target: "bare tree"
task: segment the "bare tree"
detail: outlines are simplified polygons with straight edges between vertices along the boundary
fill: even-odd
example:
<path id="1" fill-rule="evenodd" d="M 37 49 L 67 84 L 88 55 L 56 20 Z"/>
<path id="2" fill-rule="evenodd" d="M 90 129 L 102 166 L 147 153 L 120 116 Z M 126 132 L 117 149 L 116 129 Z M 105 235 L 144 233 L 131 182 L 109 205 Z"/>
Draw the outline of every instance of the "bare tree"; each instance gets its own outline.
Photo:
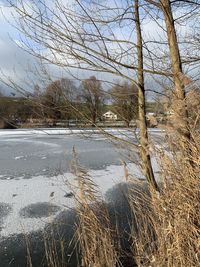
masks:
<path id="1" fill-rule="evenodd" d="M 183 78 L 184 77 L 182 65 L 179 48 L 177 38 L 174 22 L 171 6 L 171 4 L 169 0 L 160 0 L 165 20 L 167 32 L 170 54 L 173 76 L 175 89 L 176 101 L 174 101 L 174 112 L 175 110 L 178 117 L 179 118 L 177 118 L 180 123 L 179 127 L 178 125 L 178 130 L 182 133 L 184 137 L 188 140 L 190 139 L 190 135 L 189 126 L 187 120 L 188 116 L 187 111 L 185 100 L 185 91 L 184 87 Z"/>
<path id="2" fill-rule="evenodd" d="M 193 62 L 197 62 L 198 59 L 191 49 L 191 45 L 188 37 L 187 40 L 178 40 L 177 32 L 175 23 L 180 26 L 190 18 L 194 15 L 194 20 L 193 25 L 195 25 L 195 18 L 200 7 L 200 3 L 198 0 L 190 1 L 182 1 L 174 0 L 176 1 L 164 0 L 155 1 L 153 0 L 146 0 L 149 4 L 154 6 L 157 10 L 162 12 L 165 24 L 166 30 L 163 28 L 167 35 L 167 44 L 169 48 L 169 57 L 171 64 L 172 74 L 174 86 L 173 103 L 172 107 L 175 114 L 176 119 L 174 123 L 174 127 L 181 136 L 185 138 L 184 145 L 190 141 L 190 130 L 188 120 L 188 112 L 186 102 L 186 86 L 189 80 L 184 72 L 184 64 L 189 64 Z M 174 8 L 178 14 L 180 11 L 180 15 L 174 18 Z M 180 48 L 182 46 L 184 54 L 181 57 Z M 188 47 L 190 47 L 190 52 Z M 184 48 L 187 47 L 187 49 Z"/>
<path id="3" fill-rule="evenodd" d="M 54 119 L 54 125 L 56 122 L 56 120 L 61 119 L 69 120 L 72 116 L 73 112 L 72 105 L 73 105 L 75 101 L 76 87 L 74 83 L 68 79 L 64 79 L 54 81 L 49 84 L 46 89 L 42 96 L 42 107 L 46 109 L 45 110 L 47 114 L 46 115 L 52 117 L 50 118 Z"/>
<path id="4" fill-rule="evenodd" d="M 104 100 L 105 98 L 103 93 L 102 90 L 101 82 L 97 80 L 95 76 L 91 76 L 90 78 L 84 80 L 81 85 L 81 97 L 85 106 L 86 107 L 89 118 L 91 118 L 92 121 L 92 125 L 95 126 L 97 119 L 100 119 L 102 115 L 102 109 L 104 104 Z"/>
<path id="5" fill-rule="evenodd" d="M 114 111 L 116 112 L 119 118 L 125 122 L 127 127 L 129 127 L 131 120 L 136 119 L 137 119 L 138 113 L 138 91 L 137 87 L 133 84 L 133 85 L 127 82 L 122 82 L 124 83 L 119 83 L 113 86 L 110 93 L 111 99 L 113 106 Z"/>
<path id="6" fill-rule="evenodd" d="M 138 68 L 137 74 L 138 84 L 138 97 L 139 113 L 139 117 L 140 139 L 140 146 L 141 144 L 140 151 L 141 157 L 143 164 L 143 169 L 145 176 L 147 179 L 149 183 L 154 189 L 158 190 L 158 186 L 155 180 L 155 179 L 152 167 L 149 149 L 148 135 L 147 128 L 146 114 L 145 95 L 144 79 L 143 64 L 143 54 L 142 37 L 140 20 L 138 0 L 135 0 L 134 11 L 135 9 L 135 21 L 136 25 L 137 43 Z"/>

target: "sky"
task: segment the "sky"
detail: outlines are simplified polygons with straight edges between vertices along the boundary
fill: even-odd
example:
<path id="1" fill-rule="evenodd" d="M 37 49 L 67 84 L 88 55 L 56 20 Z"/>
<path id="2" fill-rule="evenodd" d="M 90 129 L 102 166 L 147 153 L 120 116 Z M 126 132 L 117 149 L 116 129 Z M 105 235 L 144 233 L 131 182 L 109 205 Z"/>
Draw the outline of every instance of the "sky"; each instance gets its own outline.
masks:
<path id="1" fill-rule="evenodd" d="M 11 24 L 16 25 L 14 20 L 10 9 L 6 7 L 4 3 L 0 0 L 0 73 L 1 79 L 4 79 L 4 76 L 7 76 L 19 82 L 24 79 L 26 75 L 25 70 L 27 66 L 35 63 L 34 58 L 24 51 L 16 44 L 19 39 L 19 33 Z M 0 87 L 4 94 L 10 94 L 11 90 L 1 83 L 0 82 Z"/>
<path id="2" fill-rule="evenodd" d="M 26 52 L 20 47 L 21 43 L 21 36 L 19 32 L 15 27 L 17 26 L 15 19 L 13 17 L 14 12 L 12 8 L 7 7 L 4 0 L 0 0 L 0 75 L 1 79 L 7 80 L 6 76 L 7 77 L 15 80 L 19 84 L 25 86 L 26 90 L 31 91 L 34 85 L 30 86 L 32 88 L 28 88 L 24 84 L 24 80 L 31 76 L 32 77 L 34 76 L 33 71 L 35 67 L 39 62 L 33 56 Z M 64 75 L 61 70 L 54 66 L 50 66 L 52 67 L 48 67 L 48 73 L 49 71 L 55 80 L 57 76 L 58 77 Z M 85 78 L 93 74 L 94 73 L 90 73 L 77 70 L 73 70 L 73 75 Z M 9 94 L 13 91 L 0 82 L 0 90 L 5 94 Z M 155 27 L 148 26 L 148 31 L 154 31 Z M 113 78 L 107 75 L 105 76 L 109 80 Z M 99 75 L 99 79 L 103 79 L 101 75 Z M 51 1 L 47 0 L 47 2 L 51 3 Z M 30 69 L 32 73 L 30 75 Z M 119 35 L 121 34 L 119 31 Z M 104 73 L 104 79 L 105 75 Z"/>
<path id="3" fill-rule="evenodd" d="M 16 22 L 13 17 L 13 10 L 5 6 L 5 0 L 0 0 L 0 76 L 2 80 L 5 77 L 9 77 L 13 79 L 21 85 L 25 86 L 25 90 L 31 91 L 37 78 L 38 73 L 35 73 L 35 67 L 39 65 L 38 60 L 18 46 L 21 46 L 21 39 L 19 31 L 15 27 L 17 26 Z M 144 27 L 144 36 L 159 36 L 164 34 L 154 21 L 147 21 Z M 48 71 L 53 78 L 54 79 L 59 78 L 57 77 L 68 75 L 59 68 L 55 66 L 48 66 Z M 73 70 L 73 75 L 83 78 L 87 78 L 89 76 L 94 73 L 84 72 L 80 70 Z M 12 90 L 4 86 L 0 81 L 0 90 L 9 95 Z M 178 31 L 184 33 L 187 29 L 187 24 L 182 26 L 178 27 Z M 107 74 L 106 79 L 110 80 L 112 77 Z M 53 1 L 47 0 L 46 3 L 52 4 Z M 101 79 L 102 75 L 99 75 L 100 80 Z M 23 82 L 29 80 L 32 82 Z M 41 73 L 40 68 L 37 67 Z M 118 31 L 120 37 L 120 31 Z M 64 1 L 69 1 L 67 0 L 61 0 Z"/>

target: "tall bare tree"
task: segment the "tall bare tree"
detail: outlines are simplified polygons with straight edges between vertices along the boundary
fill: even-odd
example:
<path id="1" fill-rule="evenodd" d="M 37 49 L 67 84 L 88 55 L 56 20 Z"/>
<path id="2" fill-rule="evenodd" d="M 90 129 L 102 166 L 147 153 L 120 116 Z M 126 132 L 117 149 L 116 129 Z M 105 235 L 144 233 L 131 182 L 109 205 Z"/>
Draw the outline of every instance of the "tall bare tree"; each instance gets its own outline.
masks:
<path id="1" fill-rule="evenodd" d="M 55 124 L 56 120 L 61 119 L 68 120 L 73 117 L 74 112 L 71 106 L 75 105 L 76 95 L 77 92 L 75 84 L 70 80 L 65 78 L 66 79 L 62 78 L 64 79 L 54 81 L 49 84 L 46 89 L 42 97 L 42 107 L 46 109 L 47 115 L 54 119 Z"/>
<path id="2" fill-rule="evenodd" d="M 181 136 L 183 136 L 187 144 L 190 140 L 190 132 L 188 120 L 188 112 L 186 102 L 186 85 L 188 85 L 188 81 L 187 76 L 184 72 L 183 67 L 183 63 L 197 62 L 198 58 L 192 51 L 188 52 L 188 48 L 185 52 L 185 56 L 181 57 L 180 50 L 180 45 L 188 47 L 193 47 L 189 43 L 189 39 L 185 40 L 181 40 L 179 44 L 175 22 L 178 23 L 183 23 L 184 19 L 186 22 L 188 17 L 197 16 L 200 6 L 200 2 L 197 0 L 192 1 L 178 0 L 173 1 L 169 0 L 161 0 L 157 1 L 153 0 L 144 0 L 154 7 L 162 12 L 165 24 L 167 37 L 167 44 L 169 48 L 169 57 L 171 64 L 172 74 L 174 86 L 173 109 L 176 119 L 174 123 L 174 127 Z M 177 13 L 180 12 L 180 15 L 174 18 L 173 6 Z M 165 28 L 162 29 L 165 31 Z M 194 21 L 195 24 L 195 18 Z"/>
<path id="3" fill-rule="evenodd" d="M 179 48 L 177 38 L 174 22 L 172 11 L 171 4 L 169 0 L 162 0 L 160 1 L 164 16 L 165 20 L 168 39 L 172 69 L 175 89 L 176 101 L 174 101 L 174 111 L 176 112 L 177 118 L 177 119 L 180 123 L 179 127 L 178 125 L 178 130 L 182 133 L 184 137 L 188 140 L 190 139 L 190 134 L 188 120 L 188 115 L 185 100 L 185 95 L 186 97 L 185 90 L 183 80 L 184 77 L 182 65 Z"/>
<path id="4" fill-rule="evenodd" d="M 19 23 L 20 29 L 26 37 L 45 49 L 42 53 L 24 39 L 24 46 L 29 52 L 43 60 L 69 70 L 76 69 L 91 71 L 96 71 L 125 79 L 134 84 L 139 88 L 139 98 L 140 136 L 141 156 L 144 174 L 153 187 L 157 188 L 152 169 L 149 151 L 147 127 L 145 113 L 145 103 L 144 74 L 168 75 L 166 73 L 159 70 L 158 71 L 143 64 L 142 39 L 140 26 L 139 7 L 138 1 L 121 1 L 109 3 L 106 1 L 99 2 L 91 0 L 89 4 L 88 1 L 73 0 L 64 4 L 59 0 L 54 0 L 51 6 L 48 6 L 45 1 L 41 0 L 39 4 L 31 0 L 27 3 L 22 0 L 18 2 L 8 0 L 17 13 L 20 18 Z M 98 97 L 97 100 L 89 101 L 93 103 L 90 107 L 93 111 L 93 125 L 96 120 L 98 111 L 95 107 L 94 102 L 98 102 Z M 86 90 L 87 92 L 87 98 L 91 100 L 90 91 Z M 135 41 L 135 24 L 137 29 L 137 41 Z"/>
<path id="5" fill-rule="evenodd" d="M 144 74 L 143 69 L 144 69 L 143 58 L 143 52 L 142 37 L 141 26 L 140 21 L 139 6 L 138 0 L 135 0 L 134 8 L 135 12 L 135 22 L 136 26 L 137 42 L 137 46 L 138 68 L 137 74 L 138 84 L 138 95 L 139 113 L 139 117 L 140 139 L 140 146 L 141 144 L 140 151 L 141 157 L 143 164 L 143 169 L 145 176 L 147 179 L 149 183 L 154 189 L 158 190 L 158 186 L 155 179 L 152 167 L 149 149 L 148 135 L 147 128 L 145 100 Z"/>
<path id="6" fill-rule="evenodd" d="M 102 109 L 104 104 L 104 100 L 105 98 L 102 89 L 101 82 L 97 80 L 95 76 L 91 76 L 90 78 L 83 80 L 81 86 L 81 97 L 83 101 L 83 104 L 85 104 L 89 118 L 91 118 L 92 122 L 92 126 L 95 126 L 97 119 L 101 118 L 102 114 Z"/>
<path id="7" fill-rule="evenodd" d="M 137 119 L 138 113 L 138 88 L 133 84 L 131 84 L 127 82 L 122 82 L 124 83 L 118 83 L 112 87 L 110 94 L 114 112 L 116 112 L 119 118 L 125 122 L 127 127 L 129 127 L 131 120 L 136 119 Z"/>

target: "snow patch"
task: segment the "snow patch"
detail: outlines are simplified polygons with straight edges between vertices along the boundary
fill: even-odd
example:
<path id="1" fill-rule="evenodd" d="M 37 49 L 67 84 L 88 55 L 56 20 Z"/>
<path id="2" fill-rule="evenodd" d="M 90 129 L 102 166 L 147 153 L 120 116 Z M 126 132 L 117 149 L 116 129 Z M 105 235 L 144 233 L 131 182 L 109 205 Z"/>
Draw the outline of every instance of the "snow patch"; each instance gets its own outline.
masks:
<path id="1" fill-rule="evenodd" d="M 17 156 L 16 155 L 15 160 L 18 160 L 24 158 L 24 156 Z"/>
<path id="2" fill-rule="evenodd" d="M 55 218 L 56 214 L 41 218 L 25 218 L 20 215 L 20 210 L 31 204 L 35 204 L 40 202 L 49 202 L 50 204 L 59 206 L 62 210 L 73 207 L 75 203 L 73 197 L 67 199 L 65 195 L 71 192 L 69 185 L 74 183 L 74 176 L 70 173 L 65 173 L 67 174 L 51 177 L 39 176 L 33 177 L 30 179 L 24 179 L 20 178 L 9 180 L 0 180 L 0 201 L 12 205 L 12 210 L 8 216 L 4 220 L 0 234 L 2 236 L 6 236 L 18 233 L 25 233 L 43 228 L 46 223 L 50 223 Z M 103 196 L 107 190 L 111 188 L 116 184 L 121 182 L 125 182 L 124 173 L 124 166 L 118 166 L 112 165 L 103 170 L 91 170 L 89 173 L 98 187 Z M 127 165 L 129 172 L 140 178 L 142 177 L 139 168 L 135 164 L 131 163 Z"/>

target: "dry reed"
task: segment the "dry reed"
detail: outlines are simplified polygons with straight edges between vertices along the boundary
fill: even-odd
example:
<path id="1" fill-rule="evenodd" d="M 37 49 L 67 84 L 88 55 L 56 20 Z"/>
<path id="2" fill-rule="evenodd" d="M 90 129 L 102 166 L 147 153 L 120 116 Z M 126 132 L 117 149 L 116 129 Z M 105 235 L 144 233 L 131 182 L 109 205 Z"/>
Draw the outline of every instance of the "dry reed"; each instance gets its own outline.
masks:
<path id="1" fill-rule="evenodd" d="M 117 247 L 114 241 L 114 231 L 112 228 L 110 223 L 108 211 L 104 202 L 100 194 L 97 186 L 92 179 L 85 169 L 79 165 L 76 155 L 74 150 L 74 158 L 72 164 L 72 171 L 75 175 L 78 186 L 79 191 L 76 197 L 77 208 L 76 208 L 79 218 L 79 222 L 76 233 L 79 244 L 81 259 L 81 266 L 90 267 L 101 267 L 120 266 L 120 263 L 118 257 Z"/>

